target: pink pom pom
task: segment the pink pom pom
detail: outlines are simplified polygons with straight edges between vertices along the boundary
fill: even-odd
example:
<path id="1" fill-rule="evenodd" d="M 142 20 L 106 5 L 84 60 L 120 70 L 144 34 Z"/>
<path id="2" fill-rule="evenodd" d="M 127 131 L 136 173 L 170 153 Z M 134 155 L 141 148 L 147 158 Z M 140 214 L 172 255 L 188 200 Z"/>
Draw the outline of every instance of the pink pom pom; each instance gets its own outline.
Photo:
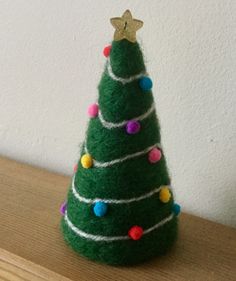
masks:
<path id="1" fill-rule="evenodd" d="M 75 164 L 73 168 L 73 171 L 76 172 L 77 172 L 78 166 L 78 164 Z"/>
<path id="2" fill-rule="evenodd" d="M 89 117 L 93 118 L 97 117 L 99 109 L 98 105 L 96 103 L 91 105 L 90 105 L 88 109 L 88 113 Z"/>
<path id="3" fill-rule="evenodd" d="M 157 148 L 153 148 L 149 153 L 148 158 L 150 163 L 154 163 L 158 162 L 161 158 L 162 154 L 160 150 Z"/>
<path id="4" fill-rule="evenodd" d="M 113 46 L 110 45 L 108 46 L 106 46 L 103 51 L 104 56 L 107 57 L 110 55 L 111 47 Z"/>

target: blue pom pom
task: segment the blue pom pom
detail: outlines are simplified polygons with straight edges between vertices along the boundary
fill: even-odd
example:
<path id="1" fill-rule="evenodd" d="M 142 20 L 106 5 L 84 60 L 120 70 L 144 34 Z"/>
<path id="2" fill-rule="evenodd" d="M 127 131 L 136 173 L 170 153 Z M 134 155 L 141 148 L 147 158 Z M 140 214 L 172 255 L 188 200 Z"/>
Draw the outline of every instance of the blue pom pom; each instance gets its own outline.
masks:
<path id="1" fill-rule="evenodd" d="M 141 78 L 139 82 L 139 84 L 141 88 L 143 91 L 147 91 L 151 90 L 153 85 L 152 80 L 148 77 L 144 76 L 146 77 Z"/>
<path id="2" fill-rule="evenodd" d="M 176 216 L 178 216 L 179 212 L 180 214 L 181 209 L 180 205 L 179 205 L 175 203 L 173 206 L 173 211 Z"/>
<path id="3" fill-rule="evenodd" d="M 101 201 L 97 202 L 96 202 L 93 208 L 94 213 L 96 216 L 101 217 L 105 215 L 107 211 L 108 206 L 107 205 L 107 204 Z"/>

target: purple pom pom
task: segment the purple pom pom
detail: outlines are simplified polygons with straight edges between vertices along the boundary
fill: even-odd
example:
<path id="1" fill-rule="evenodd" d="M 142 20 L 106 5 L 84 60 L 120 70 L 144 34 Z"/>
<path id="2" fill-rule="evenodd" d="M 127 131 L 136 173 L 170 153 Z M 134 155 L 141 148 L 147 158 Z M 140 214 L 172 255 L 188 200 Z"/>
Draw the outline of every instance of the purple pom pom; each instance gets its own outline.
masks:
<path id="1" fill-rule="evenodd" d="M 60 213 L 63 215 L 65 215 L 65 214 L 67 207 L 67 202 L 65 202 L 61 205 L 60 209 Z"/>
<path id="2" fill-rule="evenodd" d="M 140 127 L 141 127 L 139 122 L 134 120 L 130 121 L 126 124 L 126 132 L 129 134 L 135 134 L 139 132 L 140 131 Z"/>

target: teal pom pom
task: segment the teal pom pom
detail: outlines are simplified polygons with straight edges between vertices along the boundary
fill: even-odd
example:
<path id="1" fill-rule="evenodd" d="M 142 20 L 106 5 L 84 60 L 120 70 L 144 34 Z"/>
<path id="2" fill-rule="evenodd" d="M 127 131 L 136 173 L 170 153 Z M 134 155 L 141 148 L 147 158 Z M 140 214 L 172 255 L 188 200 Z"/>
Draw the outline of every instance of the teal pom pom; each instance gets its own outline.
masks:
<path id="1" fill-rule="evenodd" d="M 175 203 L 173 206 L 173 211 L 176 216 L 178 216 L 181 210 L 181 209 L 180 205 L 179 205 Z"/>
<path id="2" fill-rule="evenodd" d="M 143 91 L 147 91 L 151 90 L 153 85 L 152 80 L 148 77 L 144 77 L 140 79 L 139 84 L 141 88 Z"/>
<path id="3" fill-rule="evenodd" d="M 105 215 L 107 211 L 108 206 L 107 205 L 106 203 L 99 201 L 100 202 L 96 202 L 93 208 L 94 214 L 99 217 L 101 217 Z"/>

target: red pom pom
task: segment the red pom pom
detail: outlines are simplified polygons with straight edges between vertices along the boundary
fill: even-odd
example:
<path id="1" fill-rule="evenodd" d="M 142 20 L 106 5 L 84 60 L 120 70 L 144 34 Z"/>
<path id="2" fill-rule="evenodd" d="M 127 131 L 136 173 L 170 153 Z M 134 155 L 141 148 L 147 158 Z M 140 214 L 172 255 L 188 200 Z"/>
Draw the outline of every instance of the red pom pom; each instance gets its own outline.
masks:
<path id="1" fill-rule="evenodd" d="M 103 51 L 104 56 L 107 57 L 110 55 L 111 47 L 113 46 L 110 45 L 108 46 L 106 46 Z"/>
<path id="2" fill-rule="evenodd" d="M 136 226 L 131 227 L 128 233 L 128 235 L 129 235 L 131 239 L 135 240 L 139 240 L 142 236 L 143 235 L 143 231 L 142 227 L 136 225 Z"/>

